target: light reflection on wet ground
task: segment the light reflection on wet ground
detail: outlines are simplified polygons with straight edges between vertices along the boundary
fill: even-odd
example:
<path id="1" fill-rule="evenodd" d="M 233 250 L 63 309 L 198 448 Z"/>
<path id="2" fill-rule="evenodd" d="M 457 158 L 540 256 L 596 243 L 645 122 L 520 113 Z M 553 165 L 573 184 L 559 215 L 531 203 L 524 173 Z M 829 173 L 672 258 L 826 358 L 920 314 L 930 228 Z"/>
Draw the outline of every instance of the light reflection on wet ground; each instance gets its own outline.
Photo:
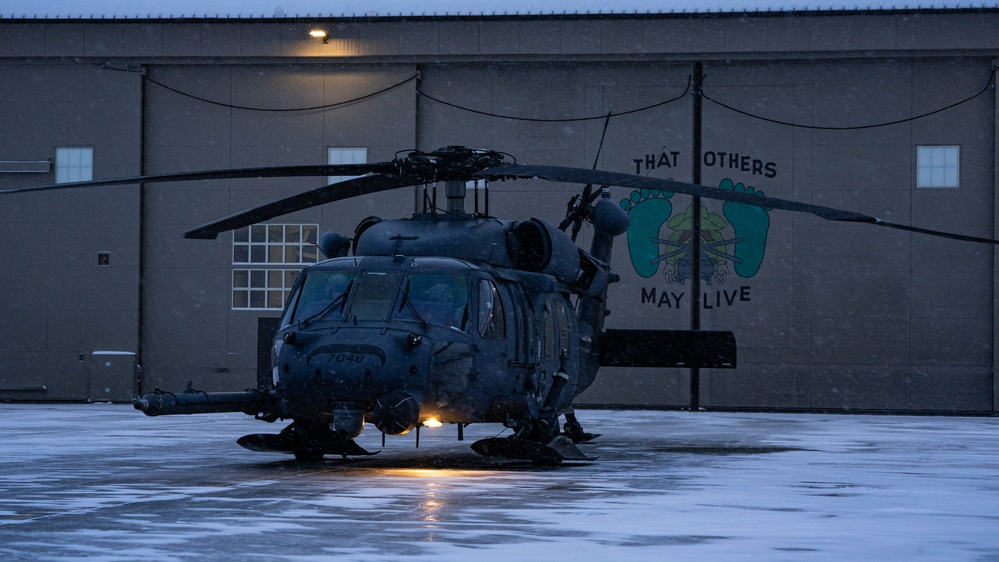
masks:
<path id="1" fill-rule="evenodd" d="M 588 430 L 604 434 L 584 450 L 600 460 L 545 468 L 481 458 L 468 448 L 473 440 L 496 435 L 500 426 L 472 426 L 465 430 L 466 442 L 457 442 L 454 426 L 422 431 L 419 450 L 413 436 L 393 437 L 378 456 L 302 464 L 279 455 L 248 452 L 233 443 L 241 434 L 280 430 L 239 414 L 147 418 L 122 405 L 0 405 L 0 558 L 42 560 L 129 560 L 258 559 L 319 560 L 336 556 L 354 560 L 445 559 L 507 560 L 511 558 L 605 560 L 609 557 L 784 560 L 907 559 L 989 560 L 999 557 L 999 418 L 935 418 L 611 411 L 585 411 L 579 416 Z M 371 428 L 357 441 L 368 450 L 381 449 L 380 435 Z"/>

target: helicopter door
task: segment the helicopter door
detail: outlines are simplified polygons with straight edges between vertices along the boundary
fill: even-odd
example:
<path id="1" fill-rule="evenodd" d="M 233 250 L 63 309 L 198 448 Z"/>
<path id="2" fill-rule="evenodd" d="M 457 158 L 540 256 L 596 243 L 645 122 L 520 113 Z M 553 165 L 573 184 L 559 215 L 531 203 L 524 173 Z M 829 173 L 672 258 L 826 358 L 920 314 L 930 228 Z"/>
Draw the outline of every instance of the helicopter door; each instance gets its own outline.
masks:
<path id="1" fill-rule="evenodd" d="M 481 374 L 489 372 L 504 371 L 513 363 L 516 343 L 510 336 L 515 330 L 508 315 L 511 310 L 508 299 L 492 279 L 480 278 L 474 281 L 477 293 L 476 328 L 477 344 L 481 351 L 476 357 L 475 371 Z"/>
<path id="2" fill-rule="evenodd" d="M 544 400 L 557 372 L 563 367 L 571 375 L 575 368 L 575 351 L 571 345 L 575 330 L 566 300 L 558 295 L 547 298 L 542 314 L 540 353 L 541 373 L 536 395 L 539 400 Z M 563 356 L 565 356 L 565 363 L 563 366 Z"/>
<path id="3" fill-rule="evenodd" d="M 534 332 L 534 311 L 521 286 L 517 284 L 501 282 L 499 287 L 509 299 L 511 306 L 507 313 L 509 323 L 508 332 L 508 338 L 512 347 L 508 363 L 515 373 L 514 393 L 532 393 L 537 389 L 538 365 L 536 354 L 538 341 Z"/>
<path id="4" fill-rule="evenodd" d="M 538 399 L 542 399 L 551 385 L 553 377 L 558 370 L 559 364 L 560 344 L 559 331 L 556 310 L 556 302 L 550 297 L 545 303 L 542 314 L 539 361 L 540 368 L 539 379 L 535 392 Z"/>

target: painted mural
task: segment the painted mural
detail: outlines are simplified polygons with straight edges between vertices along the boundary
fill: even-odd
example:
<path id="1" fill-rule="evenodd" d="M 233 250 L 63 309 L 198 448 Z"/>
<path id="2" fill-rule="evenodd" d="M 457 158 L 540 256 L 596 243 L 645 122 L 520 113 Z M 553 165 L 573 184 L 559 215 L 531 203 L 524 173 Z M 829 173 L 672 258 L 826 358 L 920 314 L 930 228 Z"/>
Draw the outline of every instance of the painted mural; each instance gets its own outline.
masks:
<path id="1" fill-rule="evenodd" d="M 756 275 L 764 261 L 770 222 L 769 211 L 762 207 L 726 201 L 716 213 L 702 203 L 701 210 L 701 227 L 698 233 L 694 231 L 691 204 L 684 207 L 674 204 L 672 192 L 649 190 L 636 190 L 620 201 L 631 222 L 627 235 L 629 257 L 634 270 L 639 276 L 647 279 L 658 276 L 669 285 L 683 285 L 692 278 L 693 260 L 691 249 L 694 236 L 699 236 L 701 243 L 701 276 L 705 285 L 725 284 L 732 275 L 748 280 Z M 719 183 L 718 188 L 762 196 L 764 192 L 727 178 Z"/>

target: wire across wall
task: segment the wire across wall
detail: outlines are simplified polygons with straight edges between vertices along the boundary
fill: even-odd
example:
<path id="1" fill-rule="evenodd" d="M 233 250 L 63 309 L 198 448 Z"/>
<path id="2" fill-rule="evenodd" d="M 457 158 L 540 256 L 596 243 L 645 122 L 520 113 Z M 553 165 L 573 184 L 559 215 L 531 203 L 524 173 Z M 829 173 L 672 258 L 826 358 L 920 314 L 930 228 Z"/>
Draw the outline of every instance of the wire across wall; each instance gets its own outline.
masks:
<path id="1" fill-rule="evenodd" d="M 994 88 L 996 67 L 992 67 L 984 86 L 978 91 L 949 104 L 924 111 L 908 117 L 872 123 L 845 125 L 815 125 L 777 119 L 744 109 L 716 98 L 705 88 L 698 92 L 704 99 L 721 108 L 758 120 L 772 124 L 803 129 L 840 131 L 857 130 L 886 127 L 914 121 L 932 116 L 971 102 Z M 565 123 L 604 120 L 646 112 L 680 101 L 691 94 L 691 78 L 688 76 L 687 84 L 679 95 L 636 108 L 599 114 L 574 117 L 544 117 L 504 114 L 464 105 L 444 99 L 439 95 L 435 95 L 418 86 L 415 92 L 421 97 L 449 108 L 495 119 L 541 123 Z M 283 113 L 333 110 L 372 99 L 394 90 L 419 78 L 419 74 L 412 75 L 403 80 L 354 98 L 326 104 L 296 107 L 268 107 L 233 104 L 196 95 L 152 78 L 143 72 L 143 80 L 179 95 L 204 103 L 220 107 L 245 111 Z M 104 65 L 109 70 L 124 70 Z"/>

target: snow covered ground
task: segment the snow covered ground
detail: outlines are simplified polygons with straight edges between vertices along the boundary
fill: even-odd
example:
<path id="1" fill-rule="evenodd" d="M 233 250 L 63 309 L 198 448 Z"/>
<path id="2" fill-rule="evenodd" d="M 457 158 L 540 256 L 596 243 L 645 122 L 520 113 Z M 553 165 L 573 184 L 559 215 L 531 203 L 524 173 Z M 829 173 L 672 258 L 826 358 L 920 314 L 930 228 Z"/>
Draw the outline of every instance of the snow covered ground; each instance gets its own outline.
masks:
<path id="1" fill-rule="evenodd" d="M 584 411 L 579 414 L 587 430 L 604 434 L 585 449 L 600 460 L 548 468 L 483 459 L 467 448 L 473 440 L 498 434 L 502 426 L 470 426 L 459 443 L 454 426 L 422 430 L 419 450 L 414 435 L 392 438 L 378 456 L 300 465 L 281 455 L 248 452 L 233 443 L 242 434 L 280 430 L 240 414 L 148 418 L 124 405 L 0 405 L 0 559 L 63 560 L 319 560 L 337 557 L 352 560 L 648 560 L 994 560 L 999 559 L 999 418 L 892 417 L 618 411 Z M 370 427 L 357 441 L 370 450 L 381 449 L 380 434 Z"/>

